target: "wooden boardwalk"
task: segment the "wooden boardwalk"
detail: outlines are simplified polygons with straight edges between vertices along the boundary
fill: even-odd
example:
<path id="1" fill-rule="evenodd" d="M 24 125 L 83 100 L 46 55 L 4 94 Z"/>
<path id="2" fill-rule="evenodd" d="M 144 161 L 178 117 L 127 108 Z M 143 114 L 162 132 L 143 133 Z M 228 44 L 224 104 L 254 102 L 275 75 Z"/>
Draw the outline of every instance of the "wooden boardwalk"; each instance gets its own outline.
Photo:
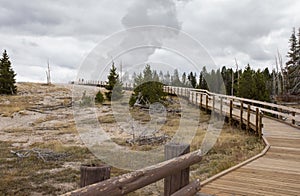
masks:
<path id="1" fill-rule="evenodd" d="M 200 195 L 269 195 L 300 195 L 300 129 L 290 125 L 292 123 L 286 123 L 282 121 L 264 117 L 263 120 L 263 136 L 270 146 L 268 150 L 264 155 L 229 172 L 217 178 L 213 177 L 209 180 L 205 181 L 202 187 Z M 192 90 L 185 95 L 184 92 L 177 88 L 172 87 L 173 91 L 182 96 L 190 97 L 189 98 L 192 104 L 200 105 L 200 100 L 202 100 L 202 107 L 208 107 L 211 111 L 213 107 L 212 96 L 213 94 L 217 99 L 218 95 L 211 93 L 209 100 L 206 101 L 207 96 L 205 94 L 210 93 L 203 91 L 193 92 Z M 241 108 L 246 108 L 238 102 L 245 99 L 221 95 L 225 100 L 223 100 L 222 112 L 228 116 L 230 108 L 226 100 L 234 100 L 232 114 L 235 119 L 239 119 L 241 115 L 246 119 L 248 114 L 245 111 L 241 114 Z M 261 111 L 267 112 L 269 111 L 276 115 L 276 110 L 272 110 L 265 108 L 255 106 L 251 106 L 254 112 L 257 107 Z M 255 125 L 255 113 L 251 112 L 250 119 L 251 123 Z M 220 102 L 214 101 L 214 108 L 220 111 Z M 288 114 L 278 113 L 280 115 L 285 115 L 290 118 L 292 117 Z M 199 99 L 199 93 L 203 95 L 203 99 Z M 273 105 L 266 103 L 267 106 Z"/>
<path id="2" fill-rule="evenodd" d="M 300 128 L 296 125 L 300 123 L 300 110 L 296 109 L 269 103 L 229 96 L 211 93 L 205 90 L 193 89 L 167 86 L 163 89 L 170 94 L 175 94 L 187 98 L 191 103 L 201 107 L 227 116 L 230 122 L 233 120 L 237 121 L 241 126 L 247 124 L 246 129 L 252 128 L 256 132 L 258 136 L 261 136 L 261 129 L 264 138 L 271 147 L 263 151 L 267 152 L 261 156 L 246 163 L 223 175 L 217 174 L 218 177 L 213 177 L 203 182 L 202 189 L 198 195 L 267 195 L 294 195 L 300 196 Z M 277 118 L 277 120 L 266 117 L 262 118 L 262 111 Z"/>
<path id="3" fill-rule="evenodd" d="M 255 160 L 221 177 L 205 185 L 200 192 L 212 195 L 300 195 L 300 130 L 289 125 L 268 118 L 264 118 L 263 121 L 264 126 L 263 133 L 265 137 L 271 146 L 267 153 L 262 157 Z"/>

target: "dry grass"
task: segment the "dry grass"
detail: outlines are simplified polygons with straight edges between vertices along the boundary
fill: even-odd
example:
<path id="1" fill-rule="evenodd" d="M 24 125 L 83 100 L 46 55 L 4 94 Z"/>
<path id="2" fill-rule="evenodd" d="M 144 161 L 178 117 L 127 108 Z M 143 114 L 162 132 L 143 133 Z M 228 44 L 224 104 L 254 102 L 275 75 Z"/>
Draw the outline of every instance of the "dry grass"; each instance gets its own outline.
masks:
<path id="1" fill-rule="evenodd" d="M 77 146 L 71 143 L 60 142 L 59 139 L 65 134 L 70 134 L 74 135 L 77 132 L 75 123 L 72 115 L 66 113 L 64 117 L 58 117 L 55 112 L 51 114 L 44 114 L 35 119 L 30 123 L 30 127 L 19 126 L 0 130 L 5 134 L 14 134 L 18 136 L 25 135 L 32 135 L 36 134 L 44 138 L 50 138 L 49 140 L 43 139 L 43 143 L 34 141 L 28 148 L 34 148 L 49 149 L 59 153 L 67 153 L 69 156 L 62 160 L 45 162 L 35 157 L 31 157 L 19 159 L 9 151 L 22 149 L 14 145 L 17 141 L 0 141 L 0 195 L 26 195 L 37 194 L 58 195 L 78 188 L 80 174 L 79 169 L 80 164 L 101 164 L 101 161 L 96 158 L 86 147 L 81 146 Z M 192 166 L 192 178 L 196 178 L 205 179 L 246 159 L 253 156 L 261 151 L 264 146 L 261 140 L 254 136 L 246 134 L 237 128 L 225 125 L 214 147 L 203 158 L 200 164 Z M 61 91 L 66 97 L 62 96 L 58 102 L 69 103 L 69 90 L 61 87 L 30 83 L 24 83 L 18 85 L 19 94 L 14 96 L 0 96 L 0 104 L 2 116 L 13 116 L 16 111 L 20 115 L 27 115 L 26 108 L 36 106 L 46 95 L 51 97 L 51 93 Z M 171 138 L 177 131 L 182 114 L 167 112 L 166 121 L 160 129 L 158 134 L 166 134 Z M 191 150 L 195 150 L 201 147 L 202 142 L 211 116 L 201 112 L 199 123 L 199 127 L 191 144 Z M 116 121 L 110 109 L 110 103 L 104 103 L 104 106 L 97 105 L 98 109 L 103 109 L 102 115 L 98 117 L 99 121 L 109 128 L 115 126 Z M 126 143 L 126 139 L 133 136 L 117 133 L 112 139 L 117 144 L 129 147 L 133 150 L 147 151 L 157 147 L 159 144 L 142 146 L 136 145 L 130 146 Z M 162 190 L 162 181 L 134 193 L 131 195 L 139 195 L 160 194 Z M 149 112 L 144 110 L 134 109 L 130 111 L 134 119 L 142 123 L 146 123 L 151 120 Z M 127 172 L 116 168 L 112 168 L 112 176 L 117 176 Z M 176 103 L 176 97 L 172 97 L 176 104 L 168 105 L 168 108 L 177 110 L 180 107 Z M 193 128 L 188 120 L 182 125 L 188 130 Z M 200 110 L 192 110 L 191 117 L 199 115 Z M 37 131 L 39 127 L 44 129 Z"/>
<path id="2" fill-rule="evenodd" d="M 46 162 L 33 156 L 21 159 L 10 153 L 10 150 L 18 151 L 18 148 L 12 146 L 12 142 L 0 142 L 0 194 L 11 195 L 30 195 L 34 193 L 53 195 L 57 195 L 79 188 L 80 173 L 78 169 L 79 165 L 83 163 L 90 164 L 104 164 L 94 157 L 86 147 L 70 146 L 66 147 L 61 142 L 56 141 L 45 143 L 36 143 L 30 146 L 30 148 L 34 148 L 49 149 L 59 153 L 66 153 L 69 155 L 64 160 L 56 161 L 48 161 Z M 116 175 L 120 175 L 126 172 L 112 167 L 112 176 Z M 70 162 L 75 167 L 66 167 Z"/>

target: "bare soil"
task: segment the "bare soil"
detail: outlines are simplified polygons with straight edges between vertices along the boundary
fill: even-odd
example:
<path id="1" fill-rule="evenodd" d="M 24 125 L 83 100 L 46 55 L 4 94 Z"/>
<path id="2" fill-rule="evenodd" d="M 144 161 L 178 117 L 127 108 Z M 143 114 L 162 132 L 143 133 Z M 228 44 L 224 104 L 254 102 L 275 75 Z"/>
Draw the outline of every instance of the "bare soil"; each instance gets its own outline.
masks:
<path id="1" fill-rule="evenodd" d="M 102 164 L 89 150 L 81 139 L 76 126 L 72 107 L 72 85 L 62 84 L 48 85 L 33 83 L 18 83 L 18 94 L 13 96 L 0 96 L 0 195 L 58 195 L 79 188 L 80 165 L 89 163 Z M 238 129 L 224 124 L 221 134 L 213 148 L 203 158 L 202 163 L 192 166 L 191 178 L 199 178 L 203 180 L 248 158 L 260 152 L 264 147 L 262 141 L 256 137 Z M 136 145 L 129 144 L 125 141 L 132 138 L 132 133 L 122 131 L 118 126 L 112 112 L 111 105 L 107 102 L 102 105 L 96 105 L 97 117 L 99 121 L 115 143 L 134 150 L 146 151 L 164 144 Z M 45 161 L 34 155 L 22 158 L 18 157 L 10 151 L 28 150 L 29 149 L 46 149 L 56 153 L 63 153 L 67 155 L 58 160 Z M 168 112 L 166 120 L 158 131 L 158 135 L 164 134 L 172 138 L 178 128 L 181 116 L 175 112 Z M 197 131 L 190 148 L 194 151 L 200 147 L 209 124 L 210 116 L 202 112 Z M 160 181 L 135 192 L 130 195 L 162 195 L 163 183 Z M 150 120 L 148 111 L 133 109 L 130 114 L 136 119 L 146 123 Z M 100 88 L 95 87 L 81 86 L 89 95 L 95 95 Z M 112 168 L 112 176 L 120 175 L 127 172 L 121 169 Z M 169 106 L 173 111 L 178 109 L 178 105 L 174 104 Z M 186 129 L 190 128 L 189 122 L 185 122 Z"/>

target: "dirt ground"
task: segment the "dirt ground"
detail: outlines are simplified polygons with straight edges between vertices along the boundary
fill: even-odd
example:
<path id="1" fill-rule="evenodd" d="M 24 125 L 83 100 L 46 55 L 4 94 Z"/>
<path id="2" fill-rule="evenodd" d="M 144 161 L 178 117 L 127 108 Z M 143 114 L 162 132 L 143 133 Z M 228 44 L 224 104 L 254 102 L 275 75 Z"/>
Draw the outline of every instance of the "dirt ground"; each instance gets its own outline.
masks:
<path id="1" fill-rule="evenodd" d="M 18 83 L 18 94 L 14 96 L 0 96 L 0 195 L 58 195 L 79 188 L 80 170 L 80 164 L 102 164 L 101 160 L 94 156 L 86 146 L 78 132 L 74 116 L 87 113 L 84 109 L 74 112 L 72 105 L 72 85 L 66 84 L 47 85 L 34 83 Z M 224 124 L 221 134 L 216 143 L 199 164 L 192 166 L 191 177 L 203 180 L 260 152 L 264 147 L 261 140 L 254 136 L 238 129 Z M 146 151 L 164 143 L 142 145 L 130 144 L 125 141 L 132 138 L 132 133 L 122 131 L 117 124 L 110 105 L 106 102 L 102 105 L 96 105 L 97 118 L 104 128 L 105 132 L 118 144 L 132 150 Z M 180 115 L 177 111 L 177 105 L 167 114 L 167 119 L 157 134 L 162 133 L 170 138 L 174 136 L 176 130 L 179 126 Z M 194 138 L 191 144 L 191 149 L 196 150 L 202 142 L 211 117 L 203 112 Z M 162 181 L 160 181 L 130 195 L 159 195 L 163 192 Z M 149 111 L 141 111 L 133 109 L 130 114 L 136 119 L 148 123 L 149 119 Z M 80 86 L 89 95 L 95 95 L 99 89 L 98 87 Z M 126 172 L 124 169 L 112 168 L 112 177 Z M 49 152 L 50 156 L 45 158 L 34 152 Z M 187 122 L 183 125 L 188 129 L 191 125 Z M 31 152 L 26 156 L 22 157 L 26 152 Z"/>

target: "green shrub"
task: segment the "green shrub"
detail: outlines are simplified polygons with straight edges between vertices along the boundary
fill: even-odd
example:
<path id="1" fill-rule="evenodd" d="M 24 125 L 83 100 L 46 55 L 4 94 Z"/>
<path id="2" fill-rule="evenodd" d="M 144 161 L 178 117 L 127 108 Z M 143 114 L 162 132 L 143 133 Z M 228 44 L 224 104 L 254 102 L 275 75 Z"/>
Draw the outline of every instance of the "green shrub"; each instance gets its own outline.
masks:
<path id="1" fill-rule="evenodd" d="M 95 102 L 98 103 L 102 104 L 104 101 L 104 97 L 101 91 L 99 90 L 97 94 L 96 93 Z"/>

